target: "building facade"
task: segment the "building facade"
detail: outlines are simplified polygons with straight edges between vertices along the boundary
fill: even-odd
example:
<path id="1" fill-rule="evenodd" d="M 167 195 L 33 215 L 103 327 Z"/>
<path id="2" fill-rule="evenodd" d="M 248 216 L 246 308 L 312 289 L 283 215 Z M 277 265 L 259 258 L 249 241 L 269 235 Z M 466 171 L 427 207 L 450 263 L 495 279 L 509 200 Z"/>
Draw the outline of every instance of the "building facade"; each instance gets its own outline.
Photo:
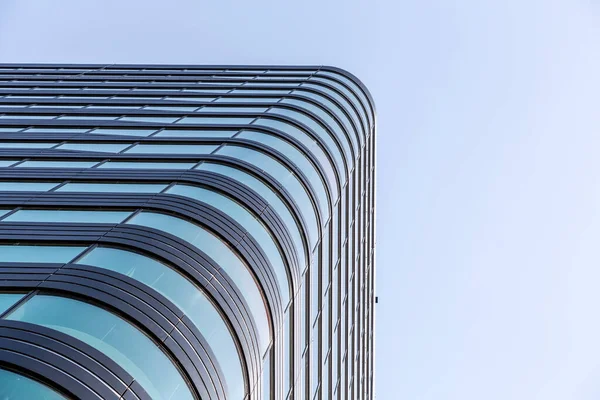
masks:
<path id="1" fill-rule="evenodd" d="M 215 399 L 252 400 L 373 399 L 375 249 L 375 111 L 370 95 L 361 82 L 347 72 L 333 67 L 0 64 L 0 399 Z"/>

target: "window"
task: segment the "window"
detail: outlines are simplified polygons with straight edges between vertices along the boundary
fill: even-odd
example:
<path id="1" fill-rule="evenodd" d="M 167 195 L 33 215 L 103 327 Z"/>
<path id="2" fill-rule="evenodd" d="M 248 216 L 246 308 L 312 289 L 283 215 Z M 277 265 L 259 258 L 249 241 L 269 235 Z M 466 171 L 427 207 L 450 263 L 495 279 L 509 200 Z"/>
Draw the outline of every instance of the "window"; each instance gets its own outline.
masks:
<path id="1" fill-rule="evenodd" d="M 210 137 L 227 138 L 231 137 L 237 133 L 237 130 L 183 130 L 165 129 L 156 134 L 155 137 L 184 137 L 199 138 Z"/>
<path id="2" fill-rule="evenodd" d="M 130 116 L 128 117 L 123 117 L 119 119 L 119 121 L 138 122 L 163 123 L 171 123 L 175 122 L 178 118 L 160 117 L 154 117 L 134 116 Z"/>
<path id="3" fill-rule="evenodd" d="M 6 311 L 15 304 L 26 295 L 22 293 L 0 293 L 0 315 Z M 0 394 L 2 389 L 0 384 Z M 1 383 L 1 377 L 0 380 Z"/>
<path id="4" fill-rule="evenodd" d="M 240 358 L 233 338 L 222 317 L 212 303 L 198 287 L 177 272 L 166 265 L 143 255 L 124 250 L 104 247 L 97 247 L 80 259 L 78 263 L 94 266 L 114 271 L 130 277 L 152 288 L 170 300 L 186 314 L 202 334 L 215 354 L 217 360 L 224 373 L 229 391 L 229 396 L 233 399 L 242 399 L 244 395 L 244 383 Z"/>
<path id="5" fill-rule="evenodd" d="M 254 118 L 242 117 L 184 117 L 177 123 L 184 124 L 204 124 L 227 125 L 239 125 L 250 124 Z"/>
<path id="6" fill-rule="evenodd" d="M 0 369 L 0 399 L 12 400 L 27 399 L 60 400 L 66 400 L 66 398 L 54 390 L 39 382 L 17 373 L 4 369 Z"/>
<path id="7" fill-rule="evenodd" d="M 2 142 L 0 145 L 0 149 L 24 148 L 36 149 L 45 148 L 50 148 L 55 146 L 59 143 L 52 143 L 20 142 L 22 143 L 16 142 Z"/>
<path id="8" fill-rule="evenodd" d="M 22 262 L 35 263 L 39 262 L 50 263 L 68 263 L 85 250 L 85 247 L 65 246 L 8 245 L 0 245 L 0 262 Z"/>
<path id="9" fill-rule="evenodd" d="M 55 187 L 60 183 L 52 182 L 0 182 L 0 192 L 9 191 L 36 191 L 45 192 Z"/>
<path id="10" fill-rule="evenodd" d="M 154 342 L 129 322 L 106 310 L 78 300 L 50 295 L 35 295 L 11 313 L 6 319 L 31 323 L 57 330 L 82 341 L 102 352 L 131 374 L 153 399 L 194 399 L 183 378 L 172 362 L 160 349 L 159 344 Z M 83 314 L 87 318 L 80 318 Z"/>
<path id="11" fill-rule="evenodd" d="M 57 149 L 66 150 L 88 151 L 93 152 L 99 152 L 118 153 L 131 145 L 128 144 L 102 143 L 65 143 L 55 148 Z"/>
<path id="12" fill-rule="evenodd" d="M 171 169 L 175 169 L 179 170 L 184 169 L 189 169 L 195 166 L 197 162 L 188 163 L 184 163 L 176 162 L 172 163 L 156 162 L 127 162 L 109 161 L 105 163 L 98 166 L 98 168 L 125 169 L 164 169 L 166 170 Z"/>
<path id="13" fill-rule="evenodd" d="M 215 150 L 219 145 L 189 145 L 185 144 L 179 145 L 166 144 L 138 144 L 124 152 L 130 154 L 194 154 L 192 155 L 201 154 L 209 154 Z"/>
<path id="14" fill-rule="evenodd" d="M 44 168 L 90 168 L 99 163 L 96 161 L 45 161 L 26 161 L 15 166 L 19 168 L 21 167 Z"/>
<path id="15" fill-rule="evenodd" d="M 62 223 L 120 223 L 131 214 L 131 212 L 111 211 L 92 211 L 70 210 L 20 210 L 12 214 L 2 220 L 4 222 L 39 222 Z"/>
<path id="16" fill-rule="evenodd" d="M 112 135 L 134 136 L 145 137 L 150 135 L 156 131 L 155 129 L 135 129 L 117 128 L 113 129 L 105 128 L 99 128 L 89 132 L 93 134 Z"/>
<path id="17" fill-rule="evenodd" d="M 202 251 L 214 260 L 224 270 L 244 296 L 258 328 L 259 338 L 262 352 L 269 346 L 270 338 L 268 320 L 265 305 L 257 283 L 249 269 L 231 249 L 217 237 L 195 224 L 173 216 L 151 212 L 143 211 L 129 220 L 126 224 L 135 224 L 160 230 L 173 235 L 187 242 Z"/>
<path id="18" fill-rule="evenodd" d="M 80 192 L 103 193 L 160 193 L 168 185 L 160 184 L 150 184 L 128 183 L 68 183 L 56 190 L 56 191 L 67 192 Z"/>

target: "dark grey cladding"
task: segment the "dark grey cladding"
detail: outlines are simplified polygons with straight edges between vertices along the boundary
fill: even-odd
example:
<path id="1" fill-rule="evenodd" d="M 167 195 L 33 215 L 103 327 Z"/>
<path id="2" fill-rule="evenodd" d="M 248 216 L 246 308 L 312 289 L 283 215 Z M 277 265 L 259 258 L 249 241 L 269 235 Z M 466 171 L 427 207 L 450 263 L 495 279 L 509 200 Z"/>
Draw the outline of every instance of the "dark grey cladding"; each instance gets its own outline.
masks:
<path id="1" fill-rule="evenodd" d="M 7 390 L 31 396 L 118 399 L 372 399 L 375 309 L 375 108 L 369 93 L 360 81 L 343 69 L 321 66 L 257 66 L 0 64 L 0 395 Z"/>

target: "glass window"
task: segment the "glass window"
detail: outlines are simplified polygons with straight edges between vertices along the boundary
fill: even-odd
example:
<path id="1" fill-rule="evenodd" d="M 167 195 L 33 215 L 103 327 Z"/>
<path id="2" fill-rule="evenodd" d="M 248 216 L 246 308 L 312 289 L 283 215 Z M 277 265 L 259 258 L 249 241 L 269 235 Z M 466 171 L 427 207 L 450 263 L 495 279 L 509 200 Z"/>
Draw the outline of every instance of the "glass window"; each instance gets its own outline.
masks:
<path id="1" fill-rule="evenodd" d="M 158 344 L 154 342 L 133 325 L 109 311 L 84 302 L 69 298 L 47 295 L 35 295 L 9 315 L 7 319 L 31 323 L 57 330 L 82 341 L 102 352 L 126 370 L 148 393 L 154 399 L 194 399 L 183 378 L 172 362 L 160 349 Z"/>
<path id="2" fill-rule="evenodd" d="M 143 211 L 132 218 L 126 223 L 140 225 L 164 231 L 184 240 L 205 253 L 214 260 L 216 264 L 224 270 L 244 296 L 256 323 L 261 349 L 264 353 L 270 342 L 269 327 L 266 307 L 257 283 L 248 268 L 236 254 L 219 238 L 195 224 L 173 216 L 151 212 Z"/>
<path id="3" fill-rule="evenodd" d="M 16 142 L 4 142 L 0 143 L 0 149 L 23 148 L 30 148 L 34 149 L 41 148 L 50 148 L 57 145 L 59 143 L 52 143 L 20 142 L 22 143 Z"/>
<path id="4" fill-rule="evenodd" d="M 204 124 L 239 125 L 250 124 L 254 118 L 249 117 L 184 117 L 177 123 L 186 124 Z"/>
<path id="5" fill-rule="evenodd" d="M 252 140 L 272 148 L 280 152 L 290 159 L 299 170 L 303 172 L 316 193 L 318 203 L 324 220 L 327 221 L 329 216 L 328 198 L 324 183 L 314 165 L 306 157 L 303 153 L 289 143 L 278 137 L 254 131 L 242 131 L 236 138 Z"/>
<path id="6" fill-rule="evenodd" d="M 337 164 L 339 169 L 343 171 L 343 167 L 342 154 L 339 149 L 331 134 L 325 130 L 325 128 L 312 118 L 305 114 L 294 110 L 274 107 L 269 110 L 268 114 L 272 114 L 286 116 L 305 125 L 312 130 L 325 142 Z M 346 158 L 350 160 L 352 159 L 349 144 L 344 140 L 340 140 L 345 153 Z"/>
<path id="7" fill-rule="evenodd" d="M 142 109 L 147 110 L 151 110 L 168 111 L 172 111 L 191 112 L 196 111 L 198 107 L 188 107 L 168 106 L 161 106 L 155 105 L 157 106 L 147 106 Z"/>
<path id="8" fill-rule="evenodd" d="M 172 163 L 158 162 L 125 162 L 109 161 L 97 167 L 99 168 L 126 169 L 164 169 L 166 170 L 171 169 L 175 169 L 179 170 L 184 169 L 189 169 L 195 166 L 197 162 L 185 163 L 180 163 L 176 162 Z"/>
<path id="9" fill-rule="evenodd" d="M 323 169 L 330 185 L 333 189 L 333 193 L 336 199 L 337 197 L 337 180 L 333 165 L 323 149 L 318 145 L 314 139 L 298 128 L 287 122 L 270 118 L 259 117 L 253 123 L 253 125 L 264 126 L 280 130 L 285 133 L 291 136 L 302 144 L 316 157 Z M 344 168 L 340 168 L 340 171 L 345 174 Z"/>
<path id="10" fill-rule="evenodd" d="M 87 132 L 90 128 L 79 129 L 81 128 L 29 128 L 24 131 L 24 132 L 29 133 L 83 133 Z"/>
<path id="11" fill-rule="evenodd" d="M 19 168 L 21 167 L 44 168 L 90 168 L 97 164 L 100 161 L 51 161 L 26 161 L 22 163 L 14 166 Z"/>
<path id="12" fill-rule="evenodd" d="M 25 294 L 21 293 L 0 293 L 0 314 L 4 313 L 7 310 L 25 296 Z M 0 394 L 1 392 L 1 387 L 0 389 Z M 1 383 L 1 378 L 0 381 Z M 1 396 L 0 399 L 2 398 Z"/>
<path id="13" fill-rule="evenodd" d="M 135 106 L 115 105 L 90 105 L 85 108 L 92 109 L 96 109 L 123 110 L 139 109 L 142 107 L 140 106 Z"/>
<path id="14" fill-rule="evenodd" d="M 166 144 L 138 144 L 124 152 L 128 154 L 190 154 L 194 155 L 201 154 L 210 154 L 219 146 L 215 145 L 188 145 L 190 144 L 173 145 L 165 143 Z"/>
<path id="15" fill-rule="evenodd" d="M 202 334 L 215 354 L 217 360 L 225 376 L 231 398 L 242 399 L 244 395 L 244 383 L 240 358 L 230 331 L 219 313 L 213 304 L 198 287 L 180 274 L 166 265 L 143 255 L 119 249 L 97 247 L 76 262 L 114 271 L 130 277 L 154 289 L 170 300 L 186 314 Z"/>
<path id="16" fill-rule="evenodd" d="M 67 150 L 88 151 L 95 152 L 99 152 L 118 153 L 131 145 L 129 144 L 103 143 L 67 143 L 59 146 L 55 149 Z"/>
<path id="17" fill-rule="evenodd" d="M 168 117 L 154 117 L 134 116 L 130 116 L 128 117 L 123 117 L 119 119 L 119 121 L 138 122 L 163 123 L 171 123 L 175 122 L 178 118 Z"/>
<path id="18" fill-rule="evenodd" d="M 24 262 L 35 263 L 39 262 L 48 263 L 67 263 L 74 259 L 79 254 L 86 249 L 86 247 L 64 246 L 47 246 L 25 245 L 0 245 L 0 262 Z"/>
<path id="19" fill-rule="evenodd" d="M 0 167 L 9 167 L 19 161 L 16 160 L 0 160 Z"/>
<path id="20" fill-rule="evenodd" d="M 36 191 L 45 192 L 55 187 L 60 183 L 52 182 L 0 182 L 0 191 Z"/>
<path id="21" fill-rule="evenodd" d="M 55 191 L 74 192 L 111 193 L 160 193 L 167 185 L 163 184 L 149 184 L 127 183 L 66 183 Z"/>
<path id="22" fill-rule="evenodd" d="M 33 399 L 48 400 L 66 400 L 66 398 L 54 390 L 39 382 L 14 372 L 4 369 L 0 369 L 0 399 L 9 400 L 29 400 Z"/>
<path id="23" fill-rule="evenodd" d="M 164 100 L 175 101 L 179 101 L 198 102 L 210 102 L 212 101 L 216 98 L 214 97 L 171 97 L 169 96 L 164 98 Z"/>
<path id="24" fill-rule="evenodd" d="M 135 136 L 141 137 L 145 137 L 150 135 L 156 131 L 155 129 L 135 129 L 117 128 L 113 129 L 105 128 L 99 128 L 89 132 L 93 134 L 112 135 Z"/>
<path id="25" fill-rule="evenodd" d="M 93 211 L 71 210 L 20 210 L 2 220 L 4 222 L 39 222 L 62 223 L 119 223 L 129 216 L 132 212 L 112 211 Z"/>
<path id="26" fill-rule="evenodd" d="M 220 113 L 218 112 L 227 113 L 233 113 L 237 112 L 242 113 L 262 113 L 266 111 L 269 107 L 222 107 L 210 106 L 206 106 L 197 111 L 199 112 L 213 112 Z"/>
<path id="27" fill-rule="evenodd" d="M 288 190 L 298 205 L 305 220 L 307 225 L 309 240 L 313 246 L 318 239 L 318 224 L 315 212 L 309 194 L 293 172 L 274 159 L 267 155 L 252 149 L 236 146 L 227 145 L 219 149 L 217 154 L 233 157 L 250 163 L 265 171 L 278 181 L 282 186 Z"/>
<path id="28" fill-rule="evenodd" d="M 260 180 L 247 173 L 232 167 L 206 162 L 204 162 L 195 169 L 218 173 L 235 180 L 251 188 L 267 202 L 272 207 L 282 220 L 286 226 L 291 236 L 295 246 L 301 268 L 302 271 L 306 265 L 306 261 L 303 242 L 300 230 L 291 212 L 280 198 L 279 195 Z"/>
<path id="29" fill-rule="evenodd" d="M 105 121 L 114 120 L 118 117 L 114 116 L 103 116 L 97 115 L 99 116 L 81 115 L 70 115 L 68 116 L 62 116 L 57 118 L 60 120 L 92 120 Z"/>
<path id="30" fill-rule="evenodd" d="M 31 115 L 21 114 L 17 114 L 15 115 L 0 115 L 0 118 L 5 119 L 52 119 L 56 118 L 56 115 Z"/>
<path id="31" fill-rule="evenodd" d="M 273 238 L 262 223 L 257 220 L 255 216 L 239 204 L 228 197 L 207 189 L 185 185 L 175 185 L 167 190 L 167 193 L 185 196 L 213 206 L 226 214 L 241 225 L 255 240 L 265 253 L 267 258 L 273 267 L 279 286 L 283 304 L 285 308 L 289 301 L 289 282 L 285 264 L 280 252 Z"/>
<path id="32" fill-rule="evenodd" d="M 23 129 L 22 127 L 16 128 L 8 128 L 2 127 L 4 128 L 0 128 L 0 132 L 18 132 L 22 129 Z"/>
<path id="33" fill-rule="evenodd" d="M 200 138 L 209 137 L 230 138 L 238 132 L 237 130 L 175 130 L 165 129 L 156 134 L 155 137 L 187 137 Z"/>
<path id="34" fill-rule="evenodd" d="M 251 89 L 236 89 L 232 91 L 231 90 L 231 94 L 237 94 L 258 95 L 277 96 L 289 94 L 290 90 L 276 90 L 264 89 L 266 90 L 260 89 L 253 90 Z"/>
<path id="35" fill-rule="evenodd" d="M 261 102 L 270 103 L 274 103 L 280 100 L 280 97 L 221 97 L 214 102 L 217 103 L 238 103 L 242 104 L 247 103 L 263 103 Z"/>

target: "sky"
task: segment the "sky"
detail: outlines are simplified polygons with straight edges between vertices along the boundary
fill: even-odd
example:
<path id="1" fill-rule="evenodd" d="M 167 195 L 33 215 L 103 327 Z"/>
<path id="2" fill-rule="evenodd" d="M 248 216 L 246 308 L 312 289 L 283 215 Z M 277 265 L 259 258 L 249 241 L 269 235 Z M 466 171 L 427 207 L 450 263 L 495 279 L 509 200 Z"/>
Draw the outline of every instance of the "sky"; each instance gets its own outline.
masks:
<path id="1" fill-rule="evenodd" d="M 376 390 L 378 400 L 537 400 L 590 400 L 600 398 L 600 111 L 600 2 L 596 0 L 362 0 L 247 1 L 0 0 L 0 62 L 181 63 L 210 64 L 325 64 L 343 67 L 356 75 L 370 88 L 377 106 L 378 163 L 377 212 L 377 267 Z"/>

